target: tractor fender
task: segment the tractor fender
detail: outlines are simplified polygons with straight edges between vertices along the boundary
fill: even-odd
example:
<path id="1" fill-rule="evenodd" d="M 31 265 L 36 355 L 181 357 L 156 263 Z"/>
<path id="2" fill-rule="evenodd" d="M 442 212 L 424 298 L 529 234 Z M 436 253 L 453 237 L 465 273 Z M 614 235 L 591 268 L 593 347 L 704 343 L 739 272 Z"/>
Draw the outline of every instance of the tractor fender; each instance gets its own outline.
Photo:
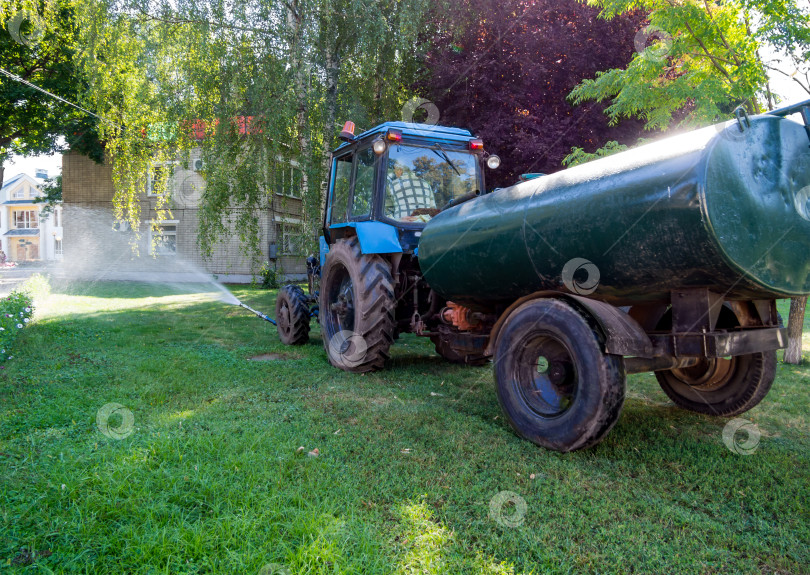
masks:
<path id="1" fill-rule="evenodd" d="M 400 241 L 398 231 L 396 227 L 382 222 L 370 221 L 364 221 L 360 222 L 351 222 L 331 225 L 329 229 L 354 228 L 360 243 L 360 247 L 363 254 L 383 254 L 402 253 L 403 251 Z"/>
<path id="2" fill-rule="evenodd" d="M 620 309 L 607 303 L 577 295 L 554 291 L 540 291 L 518 299 L 503 312 L 493 326 L 486 352 L 492 355 L 501 329 L 512 312 L 525 303 L 540 298 L 552 298 L 564 300 L 571 304 L 576 308 L 583 311 L 596 321 L 604 339 L 604 351 L 609 354 L 642 357 L 653 357 L 654 353 L 652 343 L 642 327 L 629 315 Z"/>

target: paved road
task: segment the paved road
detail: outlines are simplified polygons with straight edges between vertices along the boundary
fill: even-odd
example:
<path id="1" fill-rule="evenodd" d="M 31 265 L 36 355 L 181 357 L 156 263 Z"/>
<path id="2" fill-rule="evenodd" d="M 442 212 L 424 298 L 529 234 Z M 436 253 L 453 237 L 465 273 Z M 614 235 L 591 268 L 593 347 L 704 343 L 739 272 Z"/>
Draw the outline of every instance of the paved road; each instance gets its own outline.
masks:
<path id="1" fill-rule="evenodd" d="M 23 282 L 35 273 L 45 273 L 49 271 L 50 267 L 45 264 L 36 264 L 32 265 L 19 266 L 11 268 L 0 268 L 0 295 L 6 295 Z"/>

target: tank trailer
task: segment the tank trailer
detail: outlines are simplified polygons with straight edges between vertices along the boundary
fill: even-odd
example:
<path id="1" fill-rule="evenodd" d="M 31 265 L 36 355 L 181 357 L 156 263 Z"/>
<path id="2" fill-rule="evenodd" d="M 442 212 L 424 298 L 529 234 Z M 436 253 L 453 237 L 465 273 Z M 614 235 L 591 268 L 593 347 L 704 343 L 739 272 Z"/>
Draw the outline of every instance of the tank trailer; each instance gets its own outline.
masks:
<path id="1" fill-rule="evenodd" d="M 493 361 L 498 400 L 515 433 L 541 446 L 564 452 L 590 447 L 602 440 L 621 415 L 627 374 L 652 371 L 669 399 L 685 410 L 723 417 L 737 416 L 756 406 L 767 395 L 776 374 L 776 351 L 787 346 L 787 335 L 776 309 L 776 299 L 810 294 L 810 106 L 807 102 L 751 118 L 738 109 L 733 120 L 660 141 L 550 175 L 530 174 L 514 185 L 485 194 L 485 168 L 496 169 L 501 160 L 485 151 L 483 141 L 464 129 L 400 122 L 384 123 L 356 136 L 349 121 L 340 136 L 345 141 L 333 152 L 319 258 L 309 258 L 310 291 L 287 285 L 279 291 L 276 309 L 279 336 L 286 345 L 308 341 L 311 317 L 317 314 L 329 363 L 348 372 L 366 372 L 383 368 L 392 344 L 403 331 L 430 338 L 438 354 L 454 363 L 478 365 Z M 800 112 L 804 125 L 786 117 Z"/>

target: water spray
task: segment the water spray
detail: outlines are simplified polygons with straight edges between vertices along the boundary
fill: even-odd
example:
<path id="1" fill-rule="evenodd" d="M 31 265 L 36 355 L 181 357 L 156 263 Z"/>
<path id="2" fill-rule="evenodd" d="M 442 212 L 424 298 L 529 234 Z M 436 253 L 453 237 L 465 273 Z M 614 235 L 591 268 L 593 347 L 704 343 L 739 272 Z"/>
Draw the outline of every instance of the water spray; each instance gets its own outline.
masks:
<path id="1" fill-rule="evenodd" d="M 276 321 L 275 321 L 266 315 L 260 312 L 237 300 L 237 305 L 241 306 L 259 317 L 269 322 L 274 325 L 277 325 Z"/>

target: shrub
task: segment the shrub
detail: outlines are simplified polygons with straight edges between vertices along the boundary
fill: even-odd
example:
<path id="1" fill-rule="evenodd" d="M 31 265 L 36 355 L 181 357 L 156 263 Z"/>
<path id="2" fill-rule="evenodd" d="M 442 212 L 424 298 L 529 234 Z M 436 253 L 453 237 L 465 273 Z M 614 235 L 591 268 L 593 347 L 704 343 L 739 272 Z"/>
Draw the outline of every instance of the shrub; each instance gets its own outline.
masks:
<path id="1" fill-rule="evenodd" d="M 31 296 L 21 290 L 15 290 L 0 301 L 0 362 L 11 358 L 11 348 L 17 336 L 18 332 L 28 325 L 33 315 L 33 300 Z"/>
<path id="2" fill-rule="evenodd" d="M 265 262 L 262 266 L 259 272 L 259 275 L 261 279 L 261 287 L 265 289 L 277 289 L 280 285 L 281 275 L 274 265 L 272 268 L 269 262 Z"/>
<path id="3" fill-rule="evenodd" d="M 17 290 L 30 296 L 31 300 L 40 300 L 49 296 L 51 292 L 51 288 L 47 277 L 40 274 L 34 274 L 21 284 L 21 286 Z"/>

